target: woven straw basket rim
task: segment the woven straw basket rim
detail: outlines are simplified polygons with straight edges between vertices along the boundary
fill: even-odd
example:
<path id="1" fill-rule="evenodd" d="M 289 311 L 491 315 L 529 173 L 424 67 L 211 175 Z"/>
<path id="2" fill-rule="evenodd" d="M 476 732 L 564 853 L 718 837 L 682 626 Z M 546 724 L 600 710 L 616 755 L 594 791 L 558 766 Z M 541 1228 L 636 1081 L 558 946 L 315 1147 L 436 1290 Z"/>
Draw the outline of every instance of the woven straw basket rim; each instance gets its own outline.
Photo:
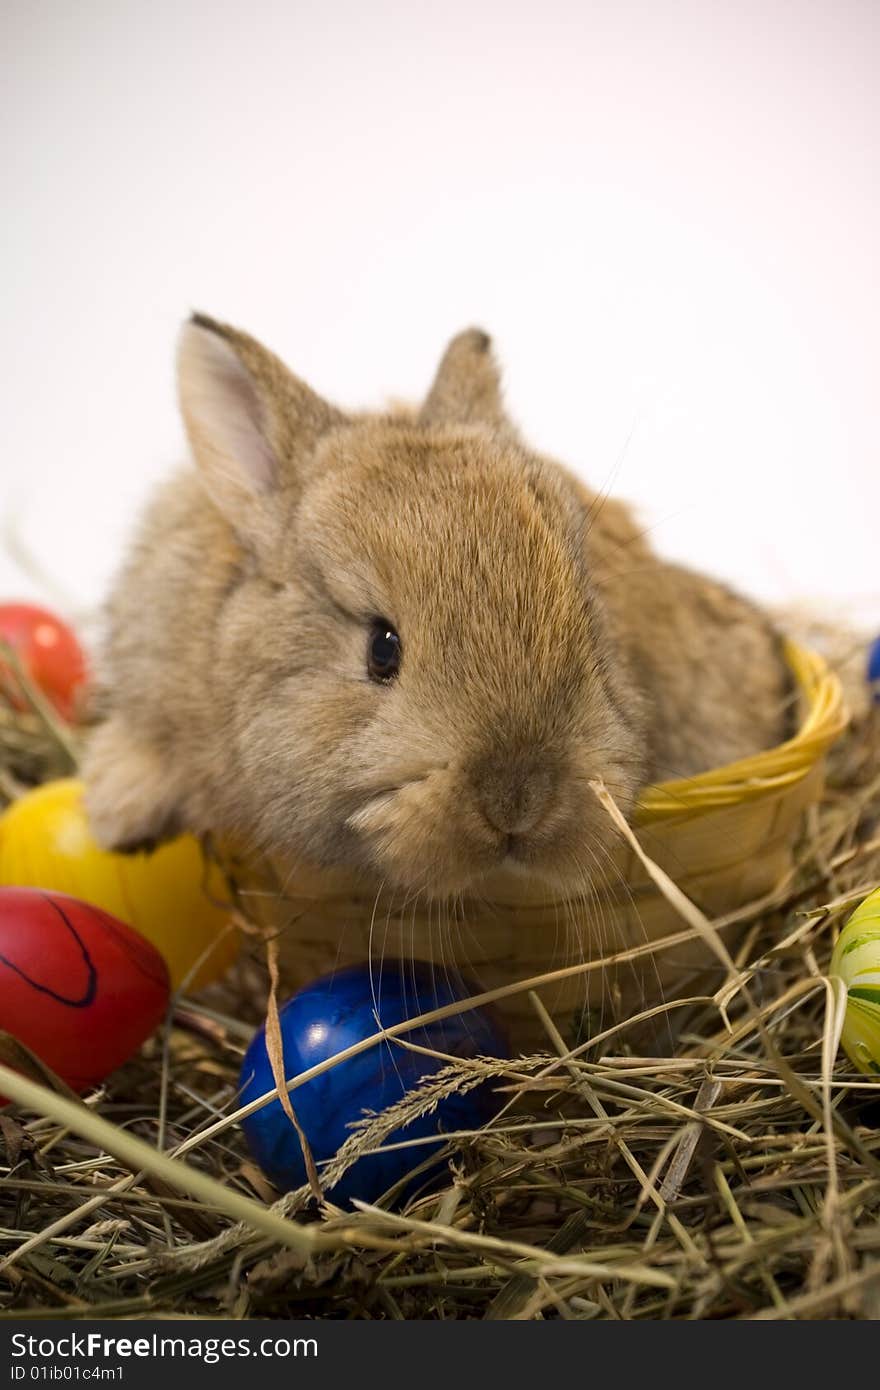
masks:
<path id="1" fill-rule="evenodd" d="M 770 749 L 690 778 L 666 781 L 646 788 L 640 796 L 635 818 L 636 826 L 649 825 L 675 817 L 684 817 L 716 808 L 762 799 L 792 786 L 806 777 L 847 725 L 849 717 L 840 680 L 820 655 L 789 640 L 785 644 L 785 655 L 806 703 L 806 714 L 798 731 L 792 738 Z"/>

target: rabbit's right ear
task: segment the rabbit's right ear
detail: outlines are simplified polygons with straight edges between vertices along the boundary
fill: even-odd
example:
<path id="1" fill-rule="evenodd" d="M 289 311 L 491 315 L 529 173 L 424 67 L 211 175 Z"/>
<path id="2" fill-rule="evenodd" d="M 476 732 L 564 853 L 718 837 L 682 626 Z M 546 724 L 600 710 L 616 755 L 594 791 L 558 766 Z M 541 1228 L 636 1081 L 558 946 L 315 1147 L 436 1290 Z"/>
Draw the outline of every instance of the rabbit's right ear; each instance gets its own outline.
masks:
<path id="1" fill-rule="evenodd" d="M 182 330 L 178 352 L 178 382 L 181 410 L 192 451 L 211 497 L 245 542 L 256 545 L 271 538 L 279 511 L 278 495 L 281 490 L 298 489 L 309 457 L 321 435 L 344 420 L 344 416 L 309 389 L 277 357 L 248 335 L 201 315 L 194 315 Z"/>

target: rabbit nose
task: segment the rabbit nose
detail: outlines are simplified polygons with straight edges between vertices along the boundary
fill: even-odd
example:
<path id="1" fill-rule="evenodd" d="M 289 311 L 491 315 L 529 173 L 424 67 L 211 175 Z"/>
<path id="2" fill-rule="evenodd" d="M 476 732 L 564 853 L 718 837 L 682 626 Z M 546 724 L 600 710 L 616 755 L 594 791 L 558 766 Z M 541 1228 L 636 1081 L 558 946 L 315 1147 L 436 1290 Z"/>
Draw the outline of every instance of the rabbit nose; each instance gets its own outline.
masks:
<path id="1" fill-rule="evenodd" d="M 534 829 L 544 818 L 554 796 L 557 780 L 556 770 L 542 760 L 499 757 L 489 762 L 483 762 L 475 772 L 477 799 L 485 819 L 494 830 L 505 836 L 523 835 Z"/>

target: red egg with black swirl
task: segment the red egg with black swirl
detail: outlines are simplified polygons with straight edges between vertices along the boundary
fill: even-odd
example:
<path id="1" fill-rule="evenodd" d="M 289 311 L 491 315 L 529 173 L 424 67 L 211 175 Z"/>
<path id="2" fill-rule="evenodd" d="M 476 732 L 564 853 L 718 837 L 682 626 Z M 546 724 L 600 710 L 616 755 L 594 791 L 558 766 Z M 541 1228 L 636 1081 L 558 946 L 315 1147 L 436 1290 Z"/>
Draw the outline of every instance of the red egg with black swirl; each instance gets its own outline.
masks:
<path id="1" fill-rule="evenodd" d="M 32 888 L 1 888 L 0 893 L 0 1028 L 22 1042 L 77 1092 L 91 1088 L 130 1058 L 163 1020 L 170 990 L 167 966 L 153 946 L 121 922 L 100 909 L 63 894 Z"/>

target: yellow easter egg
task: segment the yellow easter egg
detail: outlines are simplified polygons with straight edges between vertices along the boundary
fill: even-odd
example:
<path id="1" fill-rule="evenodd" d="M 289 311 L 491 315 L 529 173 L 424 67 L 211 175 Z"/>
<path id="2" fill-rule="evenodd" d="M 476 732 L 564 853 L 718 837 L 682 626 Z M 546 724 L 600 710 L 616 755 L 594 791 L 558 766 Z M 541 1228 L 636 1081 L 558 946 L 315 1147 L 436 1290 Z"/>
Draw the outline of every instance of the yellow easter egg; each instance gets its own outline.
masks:
<path id="1" fill-rule="evenodd" d="M 117 854 L 100 849 L 92 837 L 83 803 L 83 785 L 73 778 L 48 783 L 23 795 L 0 816 L 0 886 L 36 887 L 65 893 L 100 908 L 132 927 L 154 945 L 167 962 L 173 989 L 186 982 L 188 992 L 220 978 L 237 955 L 237 932 L 226 930 L 230 914 L 222 904 L 229 899 L 222 876 L 214 866 L 207 866 L 197 839 L 184 834 L 151 853 Z M 205 951 L 205 958 L 189 980 L 189 972 Z"/>
<path id="2" fill-rule="evenodd" d="M 833 953 L 830 974 L 842 978 L 847 986 L 847 1005 L 841 1042 L 853 1065 L 865 1074 L 880 1076 L 880 888 L 862 902 L 843 928 Z"/>

